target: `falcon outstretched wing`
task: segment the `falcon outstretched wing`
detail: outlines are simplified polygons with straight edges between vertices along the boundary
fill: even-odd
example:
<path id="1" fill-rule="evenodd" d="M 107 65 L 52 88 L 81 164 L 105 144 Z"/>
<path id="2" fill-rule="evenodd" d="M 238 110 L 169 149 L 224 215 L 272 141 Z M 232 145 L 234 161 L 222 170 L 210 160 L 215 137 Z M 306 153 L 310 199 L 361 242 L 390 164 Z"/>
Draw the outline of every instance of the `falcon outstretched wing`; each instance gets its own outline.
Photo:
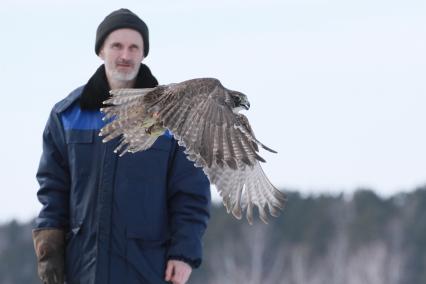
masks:
<path id="1" fill-rule="evenodd" d="M 247 218 L 251 224 L 253 220 L 253 205 L 258 207 L 261 220 L 267 222 L 267 209 L 272 216 L 277 216 L 279 209 L 283 208 L 285 198 L 283 193 L 276 189 L 267 178 L 262 169 L 259 162 L 264 160 L 258 153 L 258 145 L 269 151 L 276 152 L 257 141 L 246 117 L 237 112 L 243 107 L 248 108 L 248 101 L 244 94 L 224 88 L 218 80 L 213 78 L 203 78 L 190 80 L 175 84 L 164 85 L 151 89 L 126 89 L 111 91 L 113 97 L 105 102 L 109 106 L 104 109 L 106 119 L 113 120 L 102 129 L 100 134 L 105 136 L 105 142 L 122 134 L 122 142 L 119 147 L 132 152 L 147 149 L 166 128 L 170 130 L 180 145 L 185 147 L 185 152 L 190 160 L 203 169 L 212 184 L 215 184 L 228 211 L 238 218 L 242 217 L 242 211 L 246 211 Z M 152 133 L 152 128 L 157 129 L 157 132 Z"/>

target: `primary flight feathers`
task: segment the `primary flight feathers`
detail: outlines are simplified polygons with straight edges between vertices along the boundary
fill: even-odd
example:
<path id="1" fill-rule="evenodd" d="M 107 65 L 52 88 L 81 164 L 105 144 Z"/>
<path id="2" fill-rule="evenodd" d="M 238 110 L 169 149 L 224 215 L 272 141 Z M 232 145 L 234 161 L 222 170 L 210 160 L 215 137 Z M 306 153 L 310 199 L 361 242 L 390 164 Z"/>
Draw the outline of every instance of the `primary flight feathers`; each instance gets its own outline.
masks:
<path id="1" fill-rule="evenodd" d="M 136 152 L 148 149 L 165 130 L 169 129 L 180 145 L 185 147 L 185 152 L 189 160 L 193 161 L 197 167 L 202 167 L 210 182 L 215 185 L 222 198 L 227 211 L 232 213 L 236 218 L 240 219 L 244 210 L 249 223 L 253 223 L 253 205 L 258 206 L 259 216 L 262 221 L 267 222 L 267 209 L 272 216 L 277 216 L 285 201 L 285 196 L 271 184 L 261 168 L 259 161 L 266 161 L 258 154 L 259 146 L 271 152 L 277 153 L 256 139 L 247 118 L 237 112 L 242 109 L 248 109 L 250 105 L 245 95 L 239 92 L 226 89 L 221 84 L 219 80 L 212 78 L 202 78 L 190 80 L 175 84 L 163 85 L 149 89 L 120 89 L 111 91 L 112 97 L 103 103 L 107 106 L 101 110 L 105 115 L 104 119 L 112 121 L 102 128 L 100 134 L 105 142 L 122 135 L 121 141 L 116 150 L 121 156 L 127 152 Z"/>

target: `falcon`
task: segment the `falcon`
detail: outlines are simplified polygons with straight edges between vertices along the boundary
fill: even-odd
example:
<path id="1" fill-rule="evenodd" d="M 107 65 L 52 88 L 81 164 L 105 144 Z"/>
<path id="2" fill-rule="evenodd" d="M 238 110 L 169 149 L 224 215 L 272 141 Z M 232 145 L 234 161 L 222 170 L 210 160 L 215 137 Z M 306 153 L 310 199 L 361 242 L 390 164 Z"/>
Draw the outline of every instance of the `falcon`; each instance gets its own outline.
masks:
<path id="1" fill-rule="evenodd" d="M 121 140 L 115 151 L 121 156 L 128 152 L 132 153 L 148 149 L 166 130 L 170 131 L 180 146 L 184 147 L 188 159 L 194 162 L 195 167 L 201 167 L 209 179 L 210 183 L 215 185 L 221 197 L 228 213 L 232 213 L 237 219 L 241 219 L 244 212 L 249 223 L 253 223 L 253 206 L 257 207 L 260 219 L 267 224 L 269 214 L 276 217 L 284 205 L 286 199 L 284 194 L 273 186 L 262 169 L 260 163 L 265 161 L 259 154 L 259 146 L 270 152 L 277 153 L 257 140 L 246 116 L 238 112 L 244 109 L 248 110 L 250 106 L 247 96 L 240 92 L 227 89 L 216 78 L 202 78 L 144 89 L 119 89 L 110 91 L 112 96 L 104 102 L 105 107 L 100 110 L 104 113 L 104 120 L 108 122 L 101 130 L 99 135 L 104 137 L 103 142 L 107 142 L 121 135 Z"/>

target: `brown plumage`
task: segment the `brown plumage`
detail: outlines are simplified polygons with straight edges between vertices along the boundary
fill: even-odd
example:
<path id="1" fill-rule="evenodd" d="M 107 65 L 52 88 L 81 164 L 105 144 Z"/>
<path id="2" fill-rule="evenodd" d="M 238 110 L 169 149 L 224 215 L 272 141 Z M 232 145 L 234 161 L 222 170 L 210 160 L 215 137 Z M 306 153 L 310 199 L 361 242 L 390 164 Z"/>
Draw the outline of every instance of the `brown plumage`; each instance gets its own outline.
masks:
<path id="1" fill-rule="evenodd" d="M 237 111 L 249 108 L 249 102 L 244 94 L 224 88 L 218 80 L 213 78 L 203 78 L 190 80 L 175 84 L 163 85 L 149 89 L 121 89 L 111 91 L 112 97 L 103 103 L 107 106 L 101 110 L 105 113 L 104 120 L 112 120 L 100 132 L 105 142 L 122 135 L 121 142 L 116 151 L 122 155 L 127 152 L 142 151 L 149 148 L 165 130 L 169 129 L 178 141 L 179 145 L 184 146 L 188 159 L 194 162 L 196 167 L 202 167 L 211 183 L 215 185 L 222 198 L 227 211 L 232 213 L 236 218 L 240 219 L 244 210 L 249 223 L 253 223 L 253 205 L 258 207 L 260 219 L 267 223 L 267 210 L 273 216 L 277 216 L 285 201 L 285 196 L 271 184 L 261 168 L 259 161 L 265 161 L 259 154 L 258 145 L 267 150 L 276 153 L 256 139 L 247 118 Z"/>

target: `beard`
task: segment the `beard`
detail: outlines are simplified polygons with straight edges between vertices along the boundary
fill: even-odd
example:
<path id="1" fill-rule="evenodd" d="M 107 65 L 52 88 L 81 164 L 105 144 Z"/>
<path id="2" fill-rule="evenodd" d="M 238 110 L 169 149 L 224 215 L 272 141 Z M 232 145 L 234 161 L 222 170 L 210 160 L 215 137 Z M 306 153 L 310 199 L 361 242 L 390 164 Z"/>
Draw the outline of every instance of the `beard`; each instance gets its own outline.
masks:
<path id="1" fill-rule="evenodd" d="M 109 74 L 113 80 L 125 82 L 134 80 L 139 72 L 140 64 L 136 64 L 131 60 L 118 60 L 115 62 L 110 62 L 106 61 L 105 64 L 106 70 L 109 70 Z M 120 70 L 118 66 L 120 64 L 124 64 L 129 65 L 132 67 L 127 70 Z"/>

